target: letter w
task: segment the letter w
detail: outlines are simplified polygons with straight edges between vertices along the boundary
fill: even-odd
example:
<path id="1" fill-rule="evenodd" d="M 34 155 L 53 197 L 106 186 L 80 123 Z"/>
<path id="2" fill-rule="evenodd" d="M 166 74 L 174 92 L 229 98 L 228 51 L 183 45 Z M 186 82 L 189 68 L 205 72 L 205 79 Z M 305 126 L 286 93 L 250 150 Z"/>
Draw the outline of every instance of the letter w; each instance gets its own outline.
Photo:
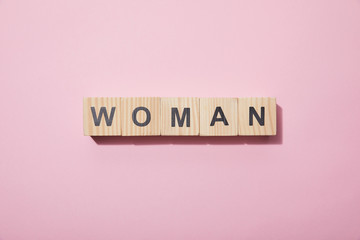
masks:
<path id="1" fill-rule="evenodd" d="M 112 107 L 111 110 L 110 117 L 109 119 L 108 114 L 106 108 L 107 107 L 101 107 L 99 112 L 99 116 L 97 118 L 96 113 L 95 107 L 91 107 L 92 114 L 95 126 L 100 126 L 101 121 L 102 117 L 103 114 L 106 122 L 107 127 L 112 125 L 112 123 L 115 111 L 115 107 Z"/>

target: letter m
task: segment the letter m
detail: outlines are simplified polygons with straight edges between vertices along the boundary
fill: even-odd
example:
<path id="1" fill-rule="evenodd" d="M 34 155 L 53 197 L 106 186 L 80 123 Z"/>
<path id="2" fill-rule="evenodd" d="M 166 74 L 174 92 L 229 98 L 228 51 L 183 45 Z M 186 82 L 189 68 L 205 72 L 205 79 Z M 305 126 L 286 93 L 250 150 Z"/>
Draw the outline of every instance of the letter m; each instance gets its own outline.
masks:
<path id="1" fill-rule="evenodd" d="M 183 127 L 185 121 L 186 119 L 186 127 L 190 127 L 190 108 L 184 108 L 184 110 L 181 119 L 179 113 L 178 108 L 172 108 L 171 111 L 171 127 L 175 127 L 175 126 L 176 119 L 179 125 L 179 127 Z"/>

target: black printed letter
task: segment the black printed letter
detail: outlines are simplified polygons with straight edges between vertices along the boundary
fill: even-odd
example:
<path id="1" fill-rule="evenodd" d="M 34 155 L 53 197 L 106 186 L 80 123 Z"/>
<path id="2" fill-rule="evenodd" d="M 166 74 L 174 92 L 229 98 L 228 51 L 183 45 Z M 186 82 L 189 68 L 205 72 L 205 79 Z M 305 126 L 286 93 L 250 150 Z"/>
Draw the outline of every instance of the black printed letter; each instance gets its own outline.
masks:
<path id="1" fill-rule="evenodd" d="M 221 107 L 216 107 L 212 120 L 210 126 L 214 126 L 215 124 L 215 122 L 220 121 L 224 122 L 224 125 L 229 125 L 225 116 L 223 112 Z M 217 118 L 218 113 L 220 114 L 220 118 Z"/>
<path id="2" fill-rule="evenodd" d="M 145 107 L 138 107 L 136 108 L 135 108 L 132 114 L 132 119 L 135 125 L 142 127 L 146 126 L 150 123 L 151 117 L 150 111 Z M 144 111 L 146 114 L 146 119 L 143 123 L 139 123 L 137 120 L 136 115 L 137 117 L 137 112 L 141 110 Z"/>
<path id="3" fill-rule="evenodd" d="M 171 108 L 171 127 L 175 127 L 175 115 L 180 127 L 183 127 L 185 119 L 186 116 L 186 127 L 190 127 L 190 108 L 184 108 L 184 110 L 181 118 L 180 120 L 180 115 L 178 109 L 179 108 Z"/>
<path id="4" fill-rule="evenodd" d="M 112 125 L 112 123 L 115 111 L 115 107 L 113 107 L 111 108 L 110 119 L 108 116 L 107 112 L 106 107 L 101 107 L 99 112 L 99 116 L 97 118 L 96 114 L 95 107 L 91 107 L 92 114 L 95 126 L 100 126 L 101 121 L 102 117 L 103 114 L 106 122 L 107 127 Z"/>
<path id="5" fill-rule="evenodd" d="M 257 121 L 258 121 L 261 126 L 264 126 L 265 118 L 265 107 L 261 107 L 261 116 L 260 118 L 254 107 L 250 107 L 249 110 L 249 125 L 252 126 L 253 126 L 253 117 L 254 115 Z"/>

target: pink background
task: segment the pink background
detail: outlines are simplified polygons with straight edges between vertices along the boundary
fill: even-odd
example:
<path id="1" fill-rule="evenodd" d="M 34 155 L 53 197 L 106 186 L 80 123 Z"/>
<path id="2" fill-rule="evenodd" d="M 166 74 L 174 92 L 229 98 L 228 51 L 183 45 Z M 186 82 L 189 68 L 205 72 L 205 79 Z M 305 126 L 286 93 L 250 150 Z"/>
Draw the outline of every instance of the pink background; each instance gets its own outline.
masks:
<path id="1" fill-rule="evenodd" d="M 130 0 L 126 1 L 78 0 L 0 0 L 0 108 L 1 112 L 0 209 L 0 240 L 59 239 L 192 240 L 204 239 L 297 240 L 360 240 L 360 124 L 360 0 L 256 0 L 252 1 L 218 0 Z M 279 135 L 275 137 L 201 138 L 197 137 L 95 138 L 82 136 L 82 100 L 83 96 L 181 96 L 218 97 L 275 96 L 278 102 Z"/>

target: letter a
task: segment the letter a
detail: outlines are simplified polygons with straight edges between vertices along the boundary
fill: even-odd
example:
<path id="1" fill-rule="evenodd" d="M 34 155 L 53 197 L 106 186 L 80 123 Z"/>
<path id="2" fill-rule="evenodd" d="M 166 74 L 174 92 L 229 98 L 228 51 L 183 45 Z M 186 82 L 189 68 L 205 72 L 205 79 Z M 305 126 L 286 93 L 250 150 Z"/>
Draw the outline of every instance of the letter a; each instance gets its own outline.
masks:
<path id="1" fill-rule="evenodd" d="M 217 106 L 219 107 L 216 107 L 212 120 L 210 126 L 214 126 L 215 124 L 215 122 L 219 121 L 223 122 L 225 126 L 229 125 L 225 116 L 221 107 Z M 217 115 L 220 114 L 220 118 L 217 118 Z"/>

